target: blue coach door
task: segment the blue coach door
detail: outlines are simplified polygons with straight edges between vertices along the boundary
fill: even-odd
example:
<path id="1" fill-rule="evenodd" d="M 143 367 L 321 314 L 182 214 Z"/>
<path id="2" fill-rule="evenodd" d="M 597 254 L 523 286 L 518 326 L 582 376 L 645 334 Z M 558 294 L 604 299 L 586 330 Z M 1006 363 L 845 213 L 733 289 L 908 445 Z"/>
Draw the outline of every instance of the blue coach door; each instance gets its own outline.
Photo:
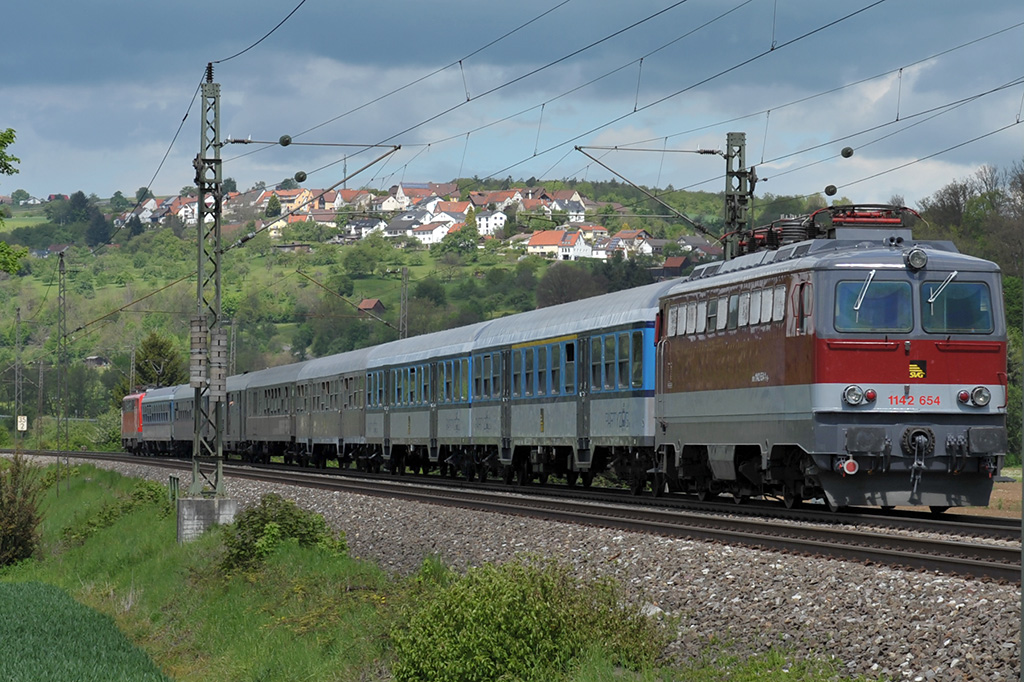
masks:
<path id="1" fill-rule="evenodd" d="M 436 463 L 438 459 L 438 403 L 441 401 L 443 389 L 439 369 L 439 363 L 435 361 L 429 365 L 429 390 L 430 394 L 428 398 L 430 412 L 429 423 L 429 445 L 428 458 L 429 462 Z"/>
<path id="2" fill-rule="evenodd" d="M 578 469 L 589 469 L 591 461 L 590 426 L 591 417 L 590 402 L 590 337 L 579 337 L 576 342 L 577 404 L 577 433 L 575 453 L 576 462 L 574 463 Z"/>
<path id="3" fill-rule="evenodd" d="M 499 457 L 500 462 L 504 464 L 511 464 L 512 453 L 511 394 L 511 349 L 504 349 L 501 353 L 501 409 L 500 417 L 501 439 Z"/>

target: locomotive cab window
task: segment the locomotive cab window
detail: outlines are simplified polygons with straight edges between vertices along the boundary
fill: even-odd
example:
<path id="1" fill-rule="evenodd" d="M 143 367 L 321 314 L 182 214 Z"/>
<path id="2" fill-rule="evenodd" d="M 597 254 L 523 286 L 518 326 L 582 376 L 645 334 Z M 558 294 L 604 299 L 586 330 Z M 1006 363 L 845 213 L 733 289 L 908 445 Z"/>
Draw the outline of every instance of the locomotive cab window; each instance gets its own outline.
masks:
<path id="1" fill-rule="evenodd" d="M 945 334 L 951 333 L 982 334 L 991 333 L 993 329 L 992 308 L 988 286 L 981 282 L 957 282 L 950 279 L 943 281 L 926 281 L 921 286 L 920 299 L 922 311 L 922 326 L 926 332 Z"/>
<path id="2" fill-rule="evenodd" d="M 903 281 L 880 281 L 874 278 L 874 271 L 865 274 L 862 279 L 838 282 L 835 292 L 834 319 L 835 329 L 840 332 L 894 332 L 907 333 L 913 329 L 912 295 L 910 283 Z"/>

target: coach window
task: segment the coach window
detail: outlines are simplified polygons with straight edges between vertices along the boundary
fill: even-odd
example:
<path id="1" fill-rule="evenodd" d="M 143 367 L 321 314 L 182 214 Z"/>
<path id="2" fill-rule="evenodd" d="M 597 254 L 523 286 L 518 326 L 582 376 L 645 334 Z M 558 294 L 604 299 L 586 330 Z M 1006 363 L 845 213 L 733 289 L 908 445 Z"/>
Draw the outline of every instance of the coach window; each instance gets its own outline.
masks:
<path id="1" fill-rule="evenodd" d="M 502 365 L 500 353 L 492 356 L 493 361 L 492 368 L 492 397 L 501 398 L 502 382 L 501 377 Z"/>
<path id="2" fill-rule="evenodd" d="M 535 375 L 534 348 L 528 348 L 523 350 L 523 396 L 532 396 L 534 393 Z"/>
<path id="3" fill-rule="evenodd" d="M 728 297 L 727 322 L 727 328 L 730 330 L 734 330 L 738 327 L 739 307 L 739 297 L 737 294 L 733 294 Z"/>
<path id="4" fill-rule="evenodd" d="M 632 359 L 631 384 L 632 388 L 641 388 L 643 385 L 643 332 L 635 330 L 632 334 Z"/>
<path id="5" fill-rule="evenodd" d="M 473 359 L 473 377 L 472 381 L 473 389 L 473 397 L 478 398 L 482 397 L 482 365 L 483 361 L 482 356 L 475 356 Z"/>
<path id="6" fill-rule="evenodd" d="M 576 370 L 575 357 L 576 342 L 572 341 L 565 344 L 565 364 L 564 381 L 565 393 L 570 395 L 575 393 Z"/>
<path id="7" fill-rule="evenodd" d="M 481 397 L 490 397 L 492 394 L 492 355 L 483 355 L 482 375 Z"/>
<path id="8" fill-rule="evenodd" d="M 511 368 L 510 372 L 512 381 L 512 396 L 519 397 L 522 392 L 522 350 L 513 350 L 511 353 Z"/>
<path id="9" fill-rule="evenodd" d="M 542 346 L 537 348 L 537 395 L 543 396 L 548 394 L 548 346 Z"/>
<path id="10" fill-rule="evenodd" d="M 561 383 L 562 371 L 561 364 L 562 360 L 561 355 L 561 345 L 556 343 L 550 347 L 551 373 L 550 384 L 550 391 L 552 395 L 557 395 L 561 393 Z"/>
<path id="11" fill-rule="evenodd" d="M 671 305 L 668 310 L 668 323 L 667 336 L 671 337 L 680 333 L 678 324 L 679 310 L 680 307 L 676 305 Z"/>
<path id="12" fill-rule="evenodd" d="M 618 338 L 618 389 L 625 389 L 630 387 L 630 352 L 629 333 L 619 333 Z"/>
<path id="13" fill-rule="evenodd" d="M 421 391 L 421 402 L 424 404 L 429 404 L 431 397 L 430 374 L 427 365 L 420 365 Z"/>
<path id="14" fill-rule="evenodd" d="M 442 393 L 440 401 L 444 403 L 450 402 L 452 398 L 452 361 L 445 361 L 440 364 Z"/>
<path id="15" fill-rule="evenodd" d="M 470 392 L 469 388 L 470 384 L 470 367 L 468 359 L 462 359 L 459 364 L 458 383 L 457 385 L 460 387 L 459 395 L 459 399 L 468 403 L 470 396 Z"/>
<path id="16" fill-rule="evenodd" d="M 603 387 L 601 370 L 602 368 L 603 346 L 600 337 L 591 337 L 591 392 L 598 391 Z"/>
<path id="17" fill-rule="evenodd" d="M 610 334 L 604 337 L 604 389 L 611 390 L 615 388 L 615 365 L 616 359 L 615 338 L 615 334 Z"/>

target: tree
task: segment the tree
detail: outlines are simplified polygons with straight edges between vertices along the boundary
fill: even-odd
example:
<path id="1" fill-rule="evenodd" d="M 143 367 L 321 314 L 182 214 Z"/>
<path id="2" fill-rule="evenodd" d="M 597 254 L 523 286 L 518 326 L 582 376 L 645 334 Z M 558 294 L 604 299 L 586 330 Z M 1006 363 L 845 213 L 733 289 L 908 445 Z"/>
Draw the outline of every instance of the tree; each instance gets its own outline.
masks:
<path id="1" fill-rule="evenodd" d="M 85 235 L 87 245 L 94 247 L 108 242 L 112 233 L 112 227 L 110 222 L 97 209 L 90 219 Z"/>
<path id="2" fill-rule="evenodd" d="M 124 211 L 131 207 L 130 202 L 124 196 L 120 190 L 115 192 L 110 201 L 111 208 L 115 211 L 120 212 Z"/>
<path id="3" fill-rule="evenodd" d="M 23 202 L 31 198 L 31 196 L 26 190 L 22 189 L 18 189 L 13 192 L 11 196 L 13 201 L 15 205 L 19 205 Z"/>
<path id="4" fill-rule="evenodd" d="M 276 217 L 281 215 L 282 206 L 279 198 L 275 194 L 270 196 L 265 211 L 265 217 Z"/>
<path id="5" fill-rule="evenodd" d="M 135 195 L 136 203 L 140 203 L 146 199 L 154 197 L 153 193 L 151 191 L 148 187 L 139 187 Z"/>
<path id="6" fill-rule="evenodd" d="M 166 386 L 172 386 L 185 383 L 189 378 L 188 369 L 182 354 L 175 349 L 170 339 L 158 336 L 156 332 L 152 332 L 142 342 L 136 351 L 136 381 L 139 386 L 161 387 Z"/>
<path id="7" fill-rule="evenodd" d="M 140 235 L 146 230 L 141 220 L 137 215 L 133 214 L 127 221 L 126 226 L 130 237 L 135 237 Z"/>
<path id="8" fill-rule="evenodd" d="M 15 142 L 15 130 L 8 128 L 0 134 L 0 175 L 13 175 L 20 171 L 14 164 L 21 162 L 18 158 L 6 153 L 6 148 Z M 0 270 L 13 274 L 19 270 L 21 261 L 27 254 L 27 249 L 19 249 L 10 247 L 6 242 L 0 242 Z M 0 228 L 3 224 L 3 218 L 0 216 Z"/>
<path id="9" fill-rule="evenodd" d="M 536 292 L 537 307 L 540 308 L 578 300 L 606 292 L 595 281 L 594 277 L 582 266 L 565 262 L 559 262 L 550 266 L 538 282 Z"/>
<path id="10" fill-rule="evenodd" d="M 377 260 L 373 253 L 368 248 L 358 245 L 348 250 L 342 260 L 345 270 L 351 277 L 356 278 L 364 277 L 372 273 L 376 265 Z"/>
<path id="11" fill-rule="evenodd" d="M 232 193 L 237 191 L 237 184 L 235 178 L 223 178 L 221 190 L 225 194 Z"/>
<path id="12" fill-rule="evenodd" d="M 11 155 L 6 152 L 6 148 L 14 143 L 16 137 L 14 129 L 8 128 L 0 134 L 0 175 L 12 175 L 17 174 L 20 170 L 13 164 L 20 163 L 20 159 Z"/>

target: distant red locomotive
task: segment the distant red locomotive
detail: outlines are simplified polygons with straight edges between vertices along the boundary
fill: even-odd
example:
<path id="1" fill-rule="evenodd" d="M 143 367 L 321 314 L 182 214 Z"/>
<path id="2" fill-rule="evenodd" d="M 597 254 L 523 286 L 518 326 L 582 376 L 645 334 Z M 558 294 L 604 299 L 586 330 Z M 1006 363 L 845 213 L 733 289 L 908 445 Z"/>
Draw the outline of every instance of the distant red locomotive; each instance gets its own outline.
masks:
<path id="1" fill-rule="evenodd" d="M 141 402 L 146 393 L 143 392 L 126 395 L 122 400 L 121 423 L 121 430 L 122 448 L 127 452 L 136 454 L 141 452 L 143 439 Z"/>
<path id="2" fill-rule="evenodd" d="M 702 267 L 662 297 L 657 371 L 655 489 L 682 489 L 705 497 L 725 492 L 740 500 L 751 495 L 777 495 L 790 506 L 805 499 L 822 498 L 833 508 L 849 505 L 926 505 L 937 511 L 958 505 L 986 505 L 1006 449 L 1006 334 L 998 266 L 960 253 L 948 242 L 913 242 L 907 221 L 909 209 L 881 206 L 827 208 L 803 219 L 776 224 L 756 232 L 747 244 L 752 253 Z M 774 242 L 779 248 L 757 250 L 759 245 Z"/>

